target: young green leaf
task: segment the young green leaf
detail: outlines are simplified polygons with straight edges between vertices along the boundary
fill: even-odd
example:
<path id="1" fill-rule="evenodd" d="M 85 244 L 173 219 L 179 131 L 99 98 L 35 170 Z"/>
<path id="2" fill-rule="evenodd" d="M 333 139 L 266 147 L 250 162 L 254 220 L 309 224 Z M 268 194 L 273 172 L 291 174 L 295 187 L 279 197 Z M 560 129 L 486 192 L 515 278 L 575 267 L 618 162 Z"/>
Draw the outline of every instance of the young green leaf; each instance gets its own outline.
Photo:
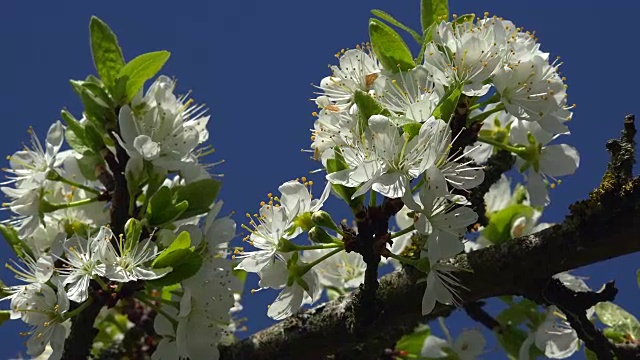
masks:
<path id="1" fill-rule="evenodd" d="M 176 202 L 186 201 L 190 204 L 186 211 L 182 214 L 180 218 L 188 218 L 208 212 L 218 193 L 222 183 L 213 179 L 204 179 L 179 187 L 175 189 Z"/>
<path id="2" fill-rule="evenodd" d="M 391 15 L 381 10 L 375 9 L 370 12 L 376 16 L 405 31 L 411 35 L 418 44 L 422 44 L 422 37 L 414 30 L 403 24 L 397 20 Z"/>
<path id="3" fill-rule="evenodd" d="M 462 85 L 455 88 L 447 95 L 443 99 L 434 110 L 433 115 L 436 119 L 443 119 L 446 123 L 450 121 L 451 117 L 454 113 L 459 101 L 460 97 L 462 93 Z"/>
<path id="4" fill-rule="evenodd" d="M 525 205 L 515 204 L 490 215 L 490 221 L 486 228 L 482 231 L 482 235 L 494 244 L 499 244 L 507 241 L 511 239 L 511 228 L 513 223 L 517 218 L 522 217 L 532 218 L 533 210 L 531 207 Z"/>
<path id="5" fill-rule="evenodd" d="M 449 13 L 448 4 L 448 0 L 421 0 L 421 22 L 423 31 L 429 28 L 432 24 L 436 23 L 440 20 L 448 20 Z"/>
<path id="6" fill-rule="evenodd" d="M 186 201 L 174 203 L 171 191 L 168 187 L 163 186 L 151 197 L 149 203 L 146 215 L 150 225 L 155 226 L 159 226 L 173 221 L 179 218 L 180 215 L 186 211 L 190 204 Z"/>
<path id="7" fill-rule="evenodd" d="M 126 222 L 125 227 L 125 235 L 127 247 L 129 249 L 133 248 L 140 240 L 142 232 L 142 226 L 139 220 L 135 219 L 136 218 L 131 218 Z"/>
<path id="8" fill-rule="evenodd" d="M 602 323 L 613 328 L 616 332 L 620 332 L 631 335 L 635 338 L 640 338 L 640 323 L 636 317 L 615 304 L 610 302 L 600 302 L 595 307 L 595 311 L 598 318 Z"/>
<path id="9" fill-rule="evenodd" d="M 159 287 L 173 285 L 178 283 L 183 280 L 190 278 L 198 272 L 202 265 L 203 261 L 202 257 L 197 253 L 191 250 L 179 250 L 181 254 L 180 258 L 176 257 L 180 261 L 172 266 L 172 271 L 161 278 L 148 281 L 149 285 Z"/>
<path id="10" fill-rule="evenodd" d="M 408 137 L 408 141 L 409 141 L 419 134 L 419 132 L 422 126 L 422 123 L 414 122 L 412 123 L 408 123 L 402 126 L 403 131 L 406 137 L 407 136 Z"/>
<path id="11" fill-rule="evenodd" d="M 180 254 L 180 251 L 185 250 L 190 250 L 191 243 L 190 234 L 186 231 L 182 231 L 174 240 L 165 250 L 161 252 L 159 256 L 156 258 L 152 264 L 152 267 L 157 268 L 162 268 L 170 266 L 175 265 L 176 254 Z"/>
<path id="12" fill-rule="evenodd" d="M 406 71 L 412 69 L 416 66 L 409 48 L 399 34 L 390 27 L 377 19 L 370 19 L 369 26 L 369 32 L 372 48 L 378 59 L 384 68 L 392 72 Z"/>
<path id="13" fill-rule="evenodd" d="M 428 336 L 430 336 L 430 328 L 426 325 L 420 325 L 415 329 L 413 333 L 408 334 L 399 339 L 395 347 L 395 351 L 405 351 L 409 355 L 420 356 L 423 345 Z"/>
<path id="14" fill-rule="evenodd" d="M 124 67 L 124 58 L 116 37 L 106 23 L 93 15 L 90 21 L 90 28 L 91 48 L 94 64 L 99 76 L 109 89 L 115 85 L 116 78 L 119 72 Z"/>
<path id="15" fill-rule="evenodd" d="M 81 157 L 77 158 L 77 163 L 80 171 L 83 176 L 88 180 L 92 181 L 97 180 L 96 173 L 96 166 L 100 165 L 104 165 L 104 161 L 102 157 L 98 154 L 91 151 L 85 151 Z"/>
<path id="16" fill-rule="evenodd" d="M 391 116 L 391 113 L 372 97 L 363 91 L 357 89 L 354 95 L 354 101 L 358 108 L 358 134 L 361 136 L 364 132 L 368 126 L 368 121 L 371 116 L 376 115 L 380 115 Z"/>
<path id="17" fill-rule="evenodd" d="M 362 195 L 352 200 L 351 197 L 355 193 L 356 189 L 337 184 L 332 184 L 332 189 L 349 205 L 351 209 L 357 209 L 362 206 L 364 201 L 365 195 Z M 331 173 L 346 169 L 348 168 L 339 150 L 335 150 L 335 158 L 327 160 L 327 173 Z"/>
<path id="18" fill-rule="evenodd" d="M 121 69 L 117 76 L 118 85 L 114 96 L 116 101 L 120 101 L 123 96 L 129 102 L 133 97 L 143 86 L 145 82 L 157 74 L 164 65 L 170 56 L 169 51 L 158 51 L 140 55 L 129 62 Z"/>

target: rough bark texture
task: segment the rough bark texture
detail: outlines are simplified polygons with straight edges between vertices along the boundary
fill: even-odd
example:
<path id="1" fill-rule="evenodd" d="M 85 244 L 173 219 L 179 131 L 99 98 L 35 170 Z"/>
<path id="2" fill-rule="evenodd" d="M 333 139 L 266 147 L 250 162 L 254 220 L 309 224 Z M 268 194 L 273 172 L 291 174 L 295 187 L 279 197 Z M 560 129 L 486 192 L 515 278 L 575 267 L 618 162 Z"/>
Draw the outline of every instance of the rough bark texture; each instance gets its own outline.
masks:
<path id="1" fill-rule="evenodd" d="M 640 251 L 640 242 L 637 235 L 640 231 L 640 180 L 636 178 L 622 184 L 605 184 L 588 199 L 571 205 L 571 213 L 564 222 L 536 234 L 522 237 L 500 245 L 457 256 L 451 263 L 460 269 L 456 274 L 462 286 L 468 288 L 460 293 L 465 303 L 502 295 L 526 295 L 530 290 L 530 285 L 558 273 L 624 255 Z M 450 306 L 437 305 L 433 312 L 426 316 L 421 315 L 421 301 L 426 283 L 415 283 L 421 275 L 410 269 L 403 269 L 381 278 L 376 300 L 379 308 L 378 318 L 365 329 L 357 329 L 353 315 L 357 305 L 358 291 L 303 312 L 231 346 L 222 348 L 222 359 L 323 359 L 336 354 L 340 357 L 346 350 L 349 358 L 369 359 L 376 353 L 381 354 L 385 348 L 392 347 L 396 340 L 419 323 L 445 315 L 454 309 Z"/>

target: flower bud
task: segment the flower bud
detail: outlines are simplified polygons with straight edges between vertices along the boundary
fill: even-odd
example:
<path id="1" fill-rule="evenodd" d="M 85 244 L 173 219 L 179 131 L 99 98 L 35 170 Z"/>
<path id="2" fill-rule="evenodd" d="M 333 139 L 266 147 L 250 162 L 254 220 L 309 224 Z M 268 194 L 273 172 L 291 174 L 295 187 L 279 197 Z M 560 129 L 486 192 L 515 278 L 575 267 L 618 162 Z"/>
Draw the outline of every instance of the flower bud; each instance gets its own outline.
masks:
<path id="1" fill-rule="evenodd" d="M 334 242 L 334 239 L 323 229 L 319 227 L 314 227 L 309 230 L 309 231 L 308 235 L 311 240 L 316 243 L 330 243 Z"/>
<path id="2" fill-rule="evenodd" d="M 317 211 L 312 214 L 311 219 L 315 225 L 324 227 L 337 231 L 339 230 L 337 226 L 329 214 L 325 211 L 319 210 L 321 211 Z"/>

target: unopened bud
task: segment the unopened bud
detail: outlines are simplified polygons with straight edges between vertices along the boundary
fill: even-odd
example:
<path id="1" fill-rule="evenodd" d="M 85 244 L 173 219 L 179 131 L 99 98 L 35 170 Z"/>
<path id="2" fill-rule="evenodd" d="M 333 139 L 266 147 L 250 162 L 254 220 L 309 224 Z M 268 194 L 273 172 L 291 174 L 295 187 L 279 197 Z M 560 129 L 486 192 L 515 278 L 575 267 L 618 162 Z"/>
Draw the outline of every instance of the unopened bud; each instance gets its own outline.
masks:
<path id="1" fill-rule="evenodd" d="M 334 239 L 323 229 L 319 227 L 313 227 L 309 232 L 309 237 L 313 242 L 318 243 L 330 243 L 334 242 Z"/>
<path id="2" fill-rule="evenodd" d="M 325 227 L 333 230 L 338 231 L 337 225 L 335 223 L 332 219 L 330 215 L 325 211 L 319 210 L 321 211 L 317 211 L 312 214 L 311 219 L 315 225 Z"/>

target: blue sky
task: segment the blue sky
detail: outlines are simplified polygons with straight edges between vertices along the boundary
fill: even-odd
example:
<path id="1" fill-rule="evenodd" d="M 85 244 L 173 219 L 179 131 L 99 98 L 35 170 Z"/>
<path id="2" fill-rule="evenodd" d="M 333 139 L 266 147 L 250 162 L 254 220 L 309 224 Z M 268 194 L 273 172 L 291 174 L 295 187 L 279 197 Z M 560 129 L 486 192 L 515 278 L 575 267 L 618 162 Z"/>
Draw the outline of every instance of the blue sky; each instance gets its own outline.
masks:
<path id="1" fill-rule="evenodd" d="M 309 100 L 316 84 L 328 73 L 327 65 L 335 63 L 334 53 L 367 40 L 367 22 L 372 8 L 382 9 L 415 28 L 419 27 L 418 1 L 351 1 L 325 0 L 321 2 L 245 0 L 241 2 L 187 1 L 178 3 L 162 0 L 151 2 L 118 0 L 106 2 L 69 1 L 49 2 L 5 1 L 0 17 L 0 41 L 4 44 L 0 93 L 0 117 L 3 127 L 0 137 L 0 152 L 10 155 L 28 140 L 26 130 L 30 124 L 42 136 L 64 107 L 79 116 L 81 107 L 68 82 L 94 72 L 89 50 L 88 23 L 91 15 L 97 15 L 109 24 L 118 36 L 127 60 L 143 52 L 165 49 L 173 53 L 162 73 L 178 78 L 178 92 L 192 91 L 195 100 L 208 106 L 212 117 L 210 124 L 211 142 L 217 151 L 213 158 L 226 160 L 214 172 L 224 173 L 223 198 L 227 211 L 235 210 L 237 222 L 244 221 L 243 213 L 256 211 L 267 193 L 275 190 L 284 181 L 305 175 L 318 165 L 299 149 L 308 148 L 315 107 Z M 607 162 L 606 140 L 618 135 L 624 114 L 638 111 L 636 85 L 640 79 L 636 66 L 639 51 L 635 37 L 634 13 L 640 11 L 640 3 L 630 1 L 586 2 L 566 1 L 561 4 L 552 0 L 518 1 L 498 0 L 489 2 L 455 0 L 451 10 L 457 14 L 489 12 L 508 19 L 528 30 L 535 30 L 544 50 L 563 59 L 562 74 L 567 77 L 569 102 L 578 104 L 570 127 L 573 134 L 565 140 L 580 151 L 582 159 L 579 170 L 552 192 L 552 203 L 542 219 L 550 222 L 561 221 L 570 203 L 583 198 L 598 184 Z M 635 271 L 640 264 L 640 255 L 631 255 L 579 270 L 577 274 L 591 277 L 587 283 L 598 289 L 606 280 L 615 279 L 621 290 L 616 302 L 640 316 Z M 275 292 L 264 291 L 245 297 L 246 336 L 272 323 L 266 316 L 266 307 L 276 296 Z M 11 357 L 23 349 L 16 322 L 0 326 L 0 358 Z M 460 329 L 478 326 L 458 313 L 451 324 L 455 335 Z M 11 254 L 3 242 L 0 246 L 0 261 L 5 262 Z M 256 287 L 256 277 L 250 277 L 247 287 Z M 484 358 L 503 358 L 498 354 L 490 351 Z M 333 202 L 335 211 L 344 213 L 338 202 Z M 10 275 L 3 269 L 1 278 L 6 281 Z"/>

